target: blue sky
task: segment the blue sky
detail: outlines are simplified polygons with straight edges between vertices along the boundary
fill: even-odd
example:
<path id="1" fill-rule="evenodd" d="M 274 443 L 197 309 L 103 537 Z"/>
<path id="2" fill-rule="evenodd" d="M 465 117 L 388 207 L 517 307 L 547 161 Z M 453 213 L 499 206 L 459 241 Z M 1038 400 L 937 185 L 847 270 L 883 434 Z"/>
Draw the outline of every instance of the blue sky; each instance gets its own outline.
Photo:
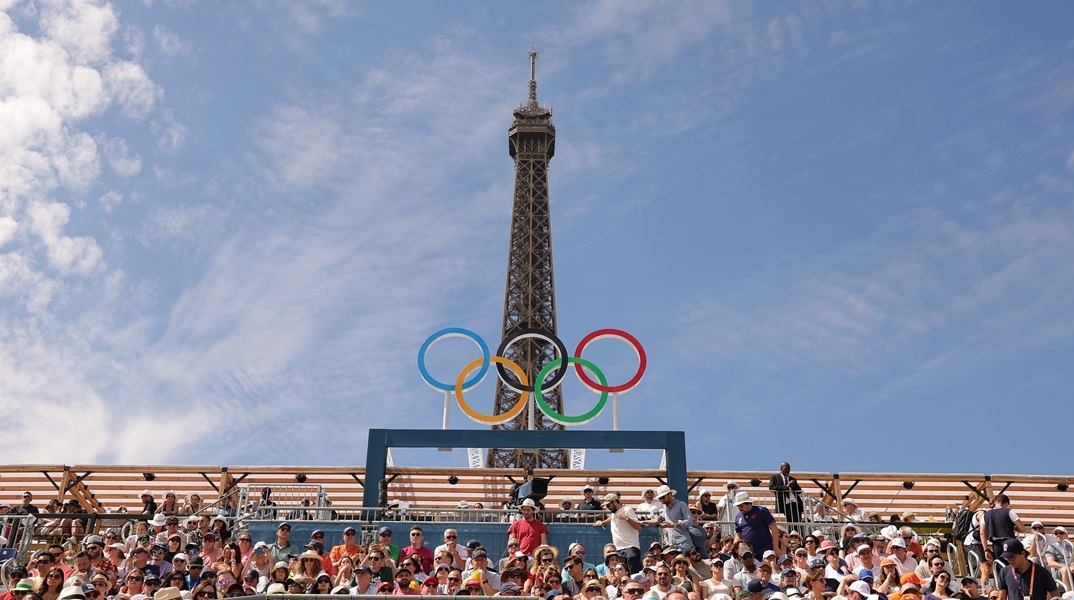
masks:
<path id="1" fill-rule="evenodd" d="M 458 325 L 499 344 L 513 176 L 506 136 L 512 110 L 526 98 L 531 42 L 538 47 L 538 97 L 553 108 L 558 138 L 550 175 L 559 333 L 569 348 L 594 328 L 617 327 L 634 333 L 648 350 L 649 368 L 639 388 L 621 397 L 623 429 L 686 430 L 691 469 L 773 469 L 786 458 L 799 470 L 1021 473 L 1067 473 L 1063 455 L 1046 451 L 1074 415 L 1074 36 L 1074 7 L 1066 3 L 729 2 L 405 3 L 310 2 L 0 2 L 0 404 L 7 421 L 0 449 L 7 462 L 243 464 L 362 464 L 368 427 L 439 428 L 443 400 L 420 380 L 414 358 L 426 335 Z M 636 363 L 627 349 L 605 340 L 585 353 L 616 381 L 630 376 Z M 436 372 L 447 379 L 473 357 L 462 341 L 437 345 Z M 653 455 L 589 453 L 590 466 L 657 466 Z M 568 413 L 584 412 L 595 399 L 570 376 L 564 386 Z M 396 455 L 407 464 L 465 464 L 464 453 Z M 468 397 L 475 406 L 491 409 L 493 382 L 488 380 Z M 1022 445 L 1000 451 L 989 446 L 1008 434 Z M 478 427 L 453 408 L 452 427 Z M 587 428 L 611 428 L 610 410 Z"/>

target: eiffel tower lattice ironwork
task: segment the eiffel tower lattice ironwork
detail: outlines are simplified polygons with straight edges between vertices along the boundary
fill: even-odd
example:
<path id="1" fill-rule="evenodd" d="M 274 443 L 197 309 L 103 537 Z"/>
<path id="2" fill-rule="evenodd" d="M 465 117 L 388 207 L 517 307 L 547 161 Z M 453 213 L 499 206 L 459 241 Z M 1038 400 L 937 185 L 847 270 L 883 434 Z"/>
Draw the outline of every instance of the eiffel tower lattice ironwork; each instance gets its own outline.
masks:
<path id="1" fill-rule="evenodd" d="M 536 93 L 535 66 L 537 53 L 530 51 L 531 74 L 528 101 L 514 110 L 514 119 L 509 130 L 509 152 L 515 163 L 515 181 L 503 324 L 503 340 L 520 331 L 535 330 L 557 333 L 548 184 L 548 166 L 555 150 L 555 129 L 551 122 L 552 110 L 538 105 Z M 486 466 L 492 468 L 567 468 L 569 464 L 567 451 L 562 449 L 543 449 L 535 453 L 514 449 L 489 449 Z M 541 339 L 521 338 L 503 351 L 502 355 L 518 364 L 532 381 L 543 366 L 557 357 L 555 347 Z M 519 393 L 497 381 L 494 414 L 506 414 L 519 399 Z M 496 429 L 524 430 L 529 428 L 529 413 L 525 411 Z M 562 426 L 552 421 L 540 411 L 535 411 L 533 428 L 539 430 L 561 430 Z M 563 406 L 561 386 L 543 394 L 549 405 L 562 414 Z"/>

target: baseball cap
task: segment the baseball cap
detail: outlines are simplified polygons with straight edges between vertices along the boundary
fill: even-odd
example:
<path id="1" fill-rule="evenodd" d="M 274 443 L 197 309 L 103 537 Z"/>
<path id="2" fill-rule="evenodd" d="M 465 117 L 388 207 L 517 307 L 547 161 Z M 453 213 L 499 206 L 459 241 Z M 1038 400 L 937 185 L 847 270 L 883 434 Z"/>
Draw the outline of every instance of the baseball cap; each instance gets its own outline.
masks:
<path id="1" fill-rule="evenodd" d="M 900 580 L 900 583 L 904 585 L 907 584 L 912 584 L 916 586 L 920 586 L 924 584 L 920 577 L 914 572 L 910 572 L 903 575 Z"/>
<path id="2" fill-rule="evenodd" d="M 391 528 L 387 526 L 381 526 L 378 530 L 378 534 L 388 533 L 392 532 Z"/>
<path id="3" fill-rule="evenodd" d="M 871 588 L 866 582 L 858 580 L 850 584 L 849 588 L 859 593 L 864 597 L 868 597 L 871 593 Z"/>
<path id="4" fill-rule="evenodd" d="M 348 526 L 343 531 L 344 535 L 345 534 L 349 532 L 355 532 L 356 534 L 356 530 L 354 527 Z"/>
<path id="5" fill-rule="evenodd" d="M 1021 542 L 1015 539 L 1008 539 L 1003 542 L 1002 549 L 1001 558 L 1008 559 L 1016 555 L 1025 551 L 1025 549 Z"/>
<path id="6" fill-rule="evenodd" d="M 602 503 L 602 505 L 606 506 L 620 497 L 613 493 L 609 493 L 604 496 Z"/>
<path id="7" fill-rule="evenodd" d="M 765 584 L 759 579 L 754 579 L 748 583 L 747 588 L 751 593 L 760 593 L 767 589 Z"/>

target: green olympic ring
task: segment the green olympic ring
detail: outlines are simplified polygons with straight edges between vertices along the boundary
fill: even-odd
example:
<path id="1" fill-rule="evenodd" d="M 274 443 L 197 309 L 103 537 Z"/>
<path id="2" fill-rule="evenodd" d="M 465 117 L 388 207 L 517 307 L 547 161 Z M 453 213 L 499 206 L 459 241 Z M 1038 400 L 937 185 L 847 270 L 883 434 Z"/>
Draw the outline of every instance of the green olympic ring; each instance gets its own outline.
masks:
<path id="1" fill-rule="evenodd" d="M 581 425 L 590 422 L 600 414 L 607 402 L 608 392 L 602 392 L 596 405 L 589 412 L 576 416 L 567 416 L 558 412 L 549 405 L 543 397 L 542 384 L 551 371 L 559 366 L 564 359 L 560 357 L 548 362 L 537 376 L 534 385 L 534 396 L 543 413 L 556 423 L 563 425 Z M 568 364 L 573 363 L 581 365 L 595 374 L 603 387 L 607 385 L 607 380 L 604 374 L 590 361 L 577 357 L 566 357 Z"/>

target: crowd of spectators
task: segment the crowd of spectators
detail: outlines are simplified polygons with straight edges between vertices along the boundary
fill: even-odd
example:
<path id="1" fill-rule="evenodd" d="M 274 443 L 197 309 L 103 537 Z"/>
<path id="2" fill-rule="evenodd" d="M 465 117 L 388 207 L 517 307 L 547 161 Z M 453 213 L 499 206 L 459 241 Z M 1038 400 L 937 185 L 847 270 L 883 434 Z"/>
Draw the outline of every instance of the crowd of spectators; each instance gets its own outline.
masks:
<path id="1" fill-rule="evenodd" d="M 144 519 L 136 520 L 126 536 L 116 529 L 83 536 L 78 516 L 42 521 L 37 529 L 47 534 L 61 533 L 81 543 L 55 543 L 31 556 L 26 566 L 13 569 L 3 600 L 204 600 L 265 594 L 532 596 L 553 600 L 1044 600 L 1058 595 L 1057 580 L 1070 590 L 1072 547 L 1062 526 L 1048 532 L 1036 521 L 1027 532 L 1006 497 L 999 494 L 992 507 L 974 514 L 973 531 L 962 541 L 968 553 L 979 552 L 983 580 L 957 575 L 941 550 L 951 541 L 920 536 L 911 525 L 864 528 L 869 518 L 848 498 L 839 519 L 807 524 L 778 522 L 771 511 L 730 481 L 718 498 L 705 489 L 691 505 L 666 485 L 646 490 L 633 506 L 614 492 L 597 499 L 588 485 L 577 508 L 592 513 L 571 523 L 606 529 L 609 535 L 598 560 L 576 541 L 563 548 L 548 543 L 548 523 L 557 526 L 537 502 L 528 498 L 512 509 L 505 555 L 493 557 L 479 539 L 461 542 L 456 529 L 446 529 L 441 540 L 427 540 L 421 525 L 381 524 L 372 540 L 362 541 L 360 529 L 345 527 L 339 540 L 326 540 L 325 531 L 313 530 L 309 540 L 293 540 L 290 521 L 278 522 L 274 539 L 256 540 L 245 530 L 231 532 L 228 514 L 205 515 L 201 497 L 190 496 L 182 503 L 170 492 L 159 505 L 148 491 L 142 495 Z M 776 503 L 781 509 L 802 511 L 788 464 L 769 483 L 772 490 L 789 495 Z M 645 528 L 657 528 L 660 540 L 642 549 L 639 534 Z M 18 514 L 38 513 L 28 493 Z M 261 509 L 272 508 L 268 494 L 262 494 Z"/>

